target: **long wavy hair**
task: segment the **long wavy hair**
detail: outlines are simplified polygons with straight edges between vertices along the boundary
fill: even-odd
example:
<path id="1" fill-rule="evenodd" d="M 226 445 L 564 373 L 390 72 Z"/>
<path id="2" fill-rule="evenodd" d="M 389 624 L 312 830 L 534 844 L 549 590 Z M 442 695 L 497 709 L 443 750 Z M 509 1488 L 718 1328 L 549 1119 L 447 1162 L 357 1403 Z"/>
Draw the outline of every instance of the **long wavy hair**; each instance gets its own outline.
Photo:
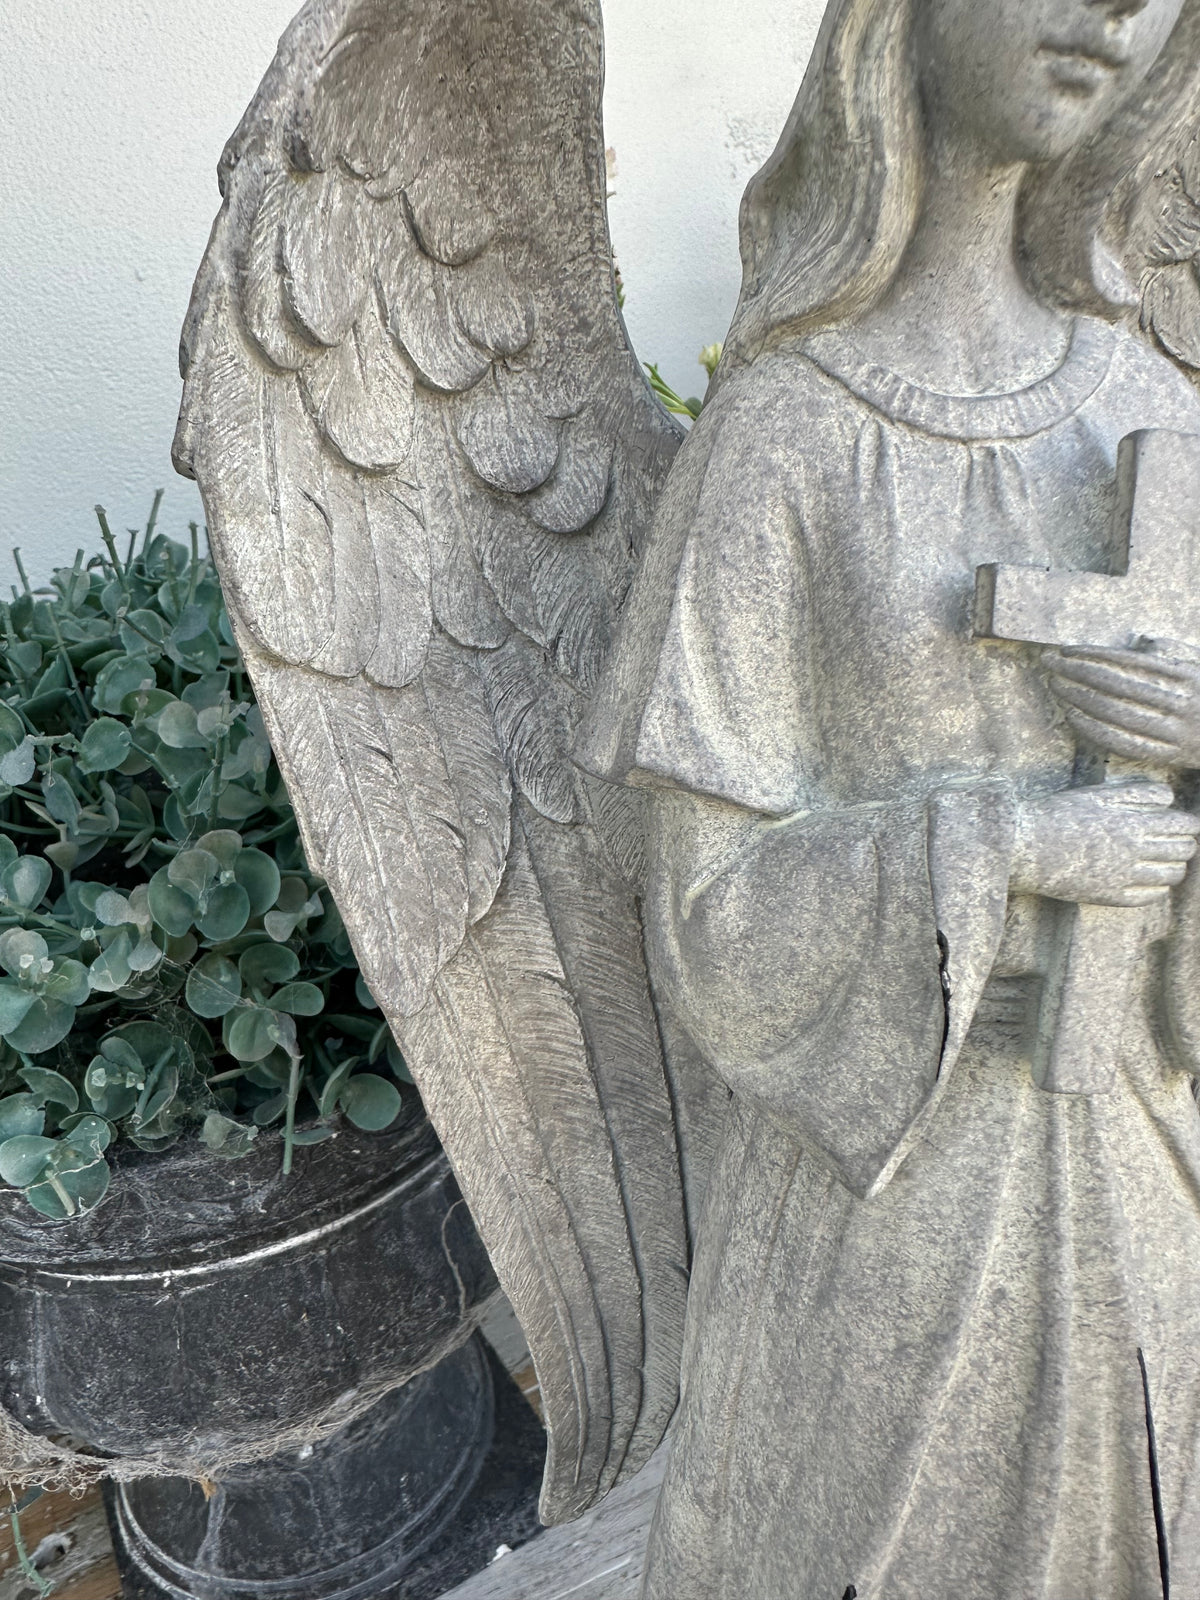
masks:
<path id="1" fill-rule="evenodd" d="M 924 189 L 925 137 L 913 50 L 913 23 L 918 0 L 831 0 L 801 90 L 775 152 L 747 189 L 741 216 L 743 291 L 727 344 L 730 367 L 743 363 L 780 341 L 844 320 L 878 302 L 892 281 L 917 224 Z M 1033 290 L 1049 303 L 1117 318 L 1137 296 L 1129 280 L 1138 264 L 1120 260 L 1132 204 L 1161 171 L 1173 145 L 1195 130 L 1184 114 L 1200 100 L 1200 0 L 1187 0 L 1179 24 L 1144 84 L 1095 136 L 1057 162 L 1029 169 L 1018 212 L 1018 251 Z"/>

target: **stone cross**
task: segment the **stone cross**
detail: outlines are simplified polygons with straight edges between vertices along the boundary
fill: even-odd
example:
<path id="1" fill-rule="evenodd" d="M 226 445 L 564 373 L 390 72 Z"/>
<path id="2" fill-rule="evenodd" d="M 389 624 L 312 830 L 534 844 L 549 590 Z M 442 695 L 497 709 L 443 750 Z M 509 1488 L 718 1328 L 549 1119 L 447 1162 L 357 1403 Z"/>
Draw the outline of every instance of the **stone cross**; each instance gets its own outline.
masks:
<path id="1" fill-rule="evenodd" d="M 1134 648 L 1155 640 L 1200 643 L 1200 437 L 1150 429 L 1123 439 L 1118 456 L 1117 533 L 1123 547 L 1121 570 L 1113 573 L 992 565 L 978 568 L 974 620 L 976 636 L 1052 645 Z M 1154 931 L 1154 909 L 1064 904 L 1051 969 L 1046 978 L 1033 1053 L 1034 1080 L 1051 1093 L 1108 1093 L 1113 1086 L 1133 981 L 1144 944 Z"/>

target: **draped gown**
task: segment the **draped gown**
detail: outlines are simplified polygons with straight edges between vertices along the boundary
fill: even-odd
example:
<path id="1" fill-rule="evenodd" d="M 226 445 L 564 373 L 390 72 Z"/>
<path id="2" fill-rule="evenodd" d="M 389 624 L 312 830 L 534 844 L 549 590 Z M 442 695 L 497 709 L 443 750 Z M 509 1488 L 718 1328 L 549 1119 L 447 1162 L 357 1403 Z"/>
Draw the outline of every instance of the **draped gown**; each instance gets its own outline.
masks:
<path id="1" fill-rule="evenodd" d="M 1081 318 L 1059 368 L 1020 393 L 972 398 L 938 396 L 870 364 L 836 331 L 771 356 L 726 382 L 689 441 L 661 512 L 615 659 L 578 756 L 606 778 L 649 786 L 659 818 L 648 939 L 657 992 L 734 1094 L 699 1229 L 680 1415 L 645 1579 L 646 1600 L 926 1600 L 1153 1600 L 1169 1561 L 1172 1600 L 1200 1600 L 1200 1125 L 1188 1060 L 1162 1040 L 1165 945 L 1148 942 L 1112 1094 L 1057 1097 L 1032 1084 L 1029 1030 L 1056 930 L 1054 903 L 1008 892 L 1015 808 L 1022 796 L 1069 786 L 1076 752 L 1030 647 L 971 638 L 975 568 L 986 561 L 1111 570 L 1117 445 L 1145 426 L 1200 433 L 1200 404 L 1176 370 L 1124 332 Z"/>

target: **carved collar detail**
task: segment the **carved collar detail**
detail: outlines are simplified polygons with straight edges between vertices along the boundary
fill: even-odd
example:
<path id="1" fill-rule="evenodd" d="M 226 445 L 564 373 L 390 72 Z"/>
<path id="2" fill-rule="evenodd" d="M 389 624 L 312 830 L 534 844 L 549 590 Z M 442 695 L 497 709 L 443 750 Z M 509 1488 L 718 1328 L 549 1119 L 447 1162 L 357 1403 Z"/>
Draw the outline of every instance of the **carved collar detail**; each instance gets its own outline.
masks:
<path id="1" fill-rule="evenodd" d="M 823 371 L 887 417 L 931 435 L 968 441 L 1031 437 L 1050 428 L 1077 412 L 1102 384 L 1109 370 L 1118 337 L 1113 327 L 1093 318 L 1078 318 L 1061 365 L 1024 389 L 1007 393 L 972 396 L 948 395 L 924 388 L 866 359 L 847 333 L 838 329 L 819 334 L 804 344 L 804 354 Z"/>

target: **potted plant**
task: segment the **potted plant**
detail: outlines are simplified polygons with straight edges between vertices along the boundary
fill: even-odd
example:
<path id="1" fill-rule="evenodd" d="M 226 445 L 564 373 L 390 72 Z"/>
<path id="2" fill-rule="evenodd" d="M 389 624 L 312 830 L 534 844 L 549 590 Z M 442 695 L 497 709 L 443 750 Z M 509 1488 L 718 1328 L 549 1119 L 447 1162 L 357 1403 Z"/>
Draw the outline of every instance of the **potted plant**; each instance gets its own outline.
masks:
<path id="1" fill-rule="evenodd" d="M 0 618 L 0 1181 L 0 1404 L 31 1432 L 68 1436 L 117 1462 L 105 1471 L 169 1474 L 121 1488 L 118 1512 L 126 1552 L 162 1593 L 233 1596 L 381 1593 L 428 1543 L 469 1488 L 492 1438 L 492 1373 L 471 1331 L 495 1283 L 394 1042 L 359 974 L 336 907 L 308 868 L 290 805 L 228 626 L 218 581 L 192 527 L 190 549 L 148 528 L 120 552 L 101 512 L 105 553 L 56 572 L 48 589 L 35 591 L 23 573 Z M 64 1480 L 90 1468 L 63 1451 L 22 1474 Z"/>

